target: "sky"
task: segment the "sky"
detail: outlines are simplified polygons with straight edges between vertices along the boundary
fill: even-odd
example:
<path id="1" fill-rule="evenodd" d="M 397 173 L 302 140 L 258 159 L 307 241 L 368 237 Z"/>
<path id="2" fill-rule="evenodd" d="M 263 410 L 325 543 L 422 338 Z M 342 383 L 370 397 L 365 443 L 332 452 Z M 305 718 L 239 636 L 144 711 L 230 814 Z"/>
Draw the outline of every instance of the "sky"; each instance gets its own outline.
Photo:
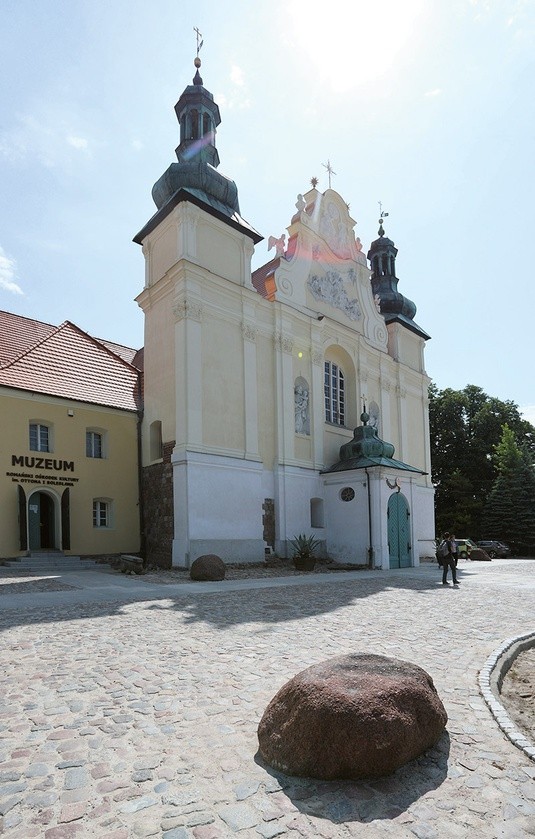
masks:
<path id="1" fill-rule="evenodd" d="M 0 19 L 0 308 L 58 325 L 68 318 L 90 334 L 138 348 L 143 344 L 143 315 L 134 300 L 144 285 L 144 256 L 132 239 L 154 213 L 151 187 L 174 160 L 180 134 L 173 107 L 193 76 L 197 26 L 203 36 L 201 76 L 219 105 L 222 119 L 216 139 L 223 173 L 237 182 L 242 216 L 266 238 L 256 247 L 253 269 L 268 261 L 267 239 L 287 231 L 297 198 L 317 176 L 321 192 L 329 186 L 325 163 L 335 170 L 331 184 L 349 204 L 365 252 L 377 235 L 380 204 L 388 214 L 384 228 L 399 250 L 396 263 L 400 291 L 417 304 L 416 322 L 432 337 L 426 347 L 426 372 L 440 389 L 478 385 L 490 396 L 514 401 L 535 424 L 535 378 L 533 371 L 534 254 L 530 244 L 535 190 L 535 4 L 530 0 L 336 0 L 324 5 L 310 0 L 199 0 L 194 4 L 178 0 L 1 0 Z"/>

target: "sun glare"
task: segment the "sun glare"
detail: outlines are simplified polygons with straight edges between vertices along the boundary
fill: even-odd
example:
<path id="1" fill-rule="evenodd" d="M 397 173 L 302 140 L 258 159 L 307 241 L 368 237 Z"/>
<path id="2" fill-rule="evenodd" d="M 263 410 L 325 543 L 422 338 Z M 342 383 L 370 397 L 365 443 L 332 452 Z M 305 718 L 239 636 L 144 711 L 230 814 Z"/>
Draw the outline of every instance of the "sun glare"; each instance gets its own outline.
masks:
<path id="1" fill-rule="evenodd" d="M 411 49 L 411 39 L 420 28 L 425 0 L 336 0 L 331 5 L 307 0 L 290 0 L 287 10 L 291 41 L 299 58 L 307 65 L 315 78 L 328 85 L 336 92 L 344 92 L 354 88 L 370 86 L 380 81 L 393 70 L 400 54 Z"/>

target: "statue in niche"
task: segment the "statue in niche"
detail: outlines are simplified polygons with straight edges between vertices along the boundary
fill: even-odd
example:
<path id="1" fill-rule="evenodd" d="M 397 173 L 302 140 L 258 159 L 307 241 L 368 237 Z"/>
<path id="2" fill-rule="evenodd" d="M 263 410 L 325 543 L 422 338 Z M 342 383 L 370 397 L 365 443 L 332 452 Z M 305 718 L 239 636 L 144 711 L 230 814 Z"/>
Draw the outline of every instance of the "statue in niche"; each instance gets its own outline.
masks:
<path id="1" fill-rule="evenodd" d="M 309 394 L 308 383 L 300 377 L 296 382 L 294 389 L 295 434 L 299 434 L 310 435 L 309 401 Z"/>

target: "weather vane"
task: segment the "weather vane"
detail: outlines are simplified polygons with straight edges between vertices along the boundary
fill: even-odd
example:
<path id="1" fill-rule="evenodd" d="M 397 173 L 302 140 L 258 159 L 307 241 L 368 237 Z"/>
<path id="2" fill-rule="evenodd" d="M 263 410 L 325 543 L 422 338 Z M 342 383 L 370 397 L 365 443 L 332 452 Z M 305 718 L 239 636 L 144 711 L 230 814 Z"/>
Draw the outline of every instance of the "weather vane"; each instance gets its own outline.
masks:
<path id="1" fill-rule="evenodd" d="M 382 202 L 380 201 L 378 202 L 380 209 L 380 217 L 379 224 L 382 224 L 383 219 L 389 216 L 389 212 L 383 212 L 382 206 Z"/>
<path id="2" fill-rule="evenodd" d="M 328 158 L 327 164 L 322 164 L 326 169 L 328 173 L 329 179 L 329 190 L 331 187 L 331 176 L 337 174 L 333 169 L 330 163 L 330 161 Z"/>
<path id="3" fill-rule="evenodd" d="M 381 237 L 384 236 L 383 219 L 389 216 L 389 212 L 384 212 L 382 208 L 382 202 L 380 201 L 378 202 L 380 209 L 380 218 L 378 222 L 380 226 L 379 227 L 378 235 Z"/>
<path id="4" fill-rule="evenodd" d="M 197 46 L 197 59 L 199 55 L 199 53 L 203 45 L 203 39 L 202 35 L 197 27 L 192 28 L 196 32 Z"/>

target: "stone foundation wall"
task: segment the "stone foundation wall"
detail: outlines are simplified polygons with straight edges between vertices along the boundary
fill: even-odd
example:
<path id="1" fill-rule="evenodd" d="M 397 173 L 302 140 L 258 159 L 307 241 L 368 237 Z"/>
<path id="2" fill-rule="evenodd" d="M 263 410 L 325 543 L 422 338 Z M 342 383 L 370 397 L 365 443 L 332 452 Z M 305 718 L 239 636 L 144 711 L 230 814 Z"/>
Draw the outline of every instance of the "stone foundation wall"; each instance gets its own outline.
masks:
<path id="1" fill-rule="evenodd" d="M 170 569 L 172 565 L 172 547 L 174 531 L 173 480 L 173 469 L 170 460 L 175 441 L 163 444 L 163 459 L 161 463 L 154 464 L 143 468 L 142 477 L 143 511 L 146 558 L 147 564 Z"/>

